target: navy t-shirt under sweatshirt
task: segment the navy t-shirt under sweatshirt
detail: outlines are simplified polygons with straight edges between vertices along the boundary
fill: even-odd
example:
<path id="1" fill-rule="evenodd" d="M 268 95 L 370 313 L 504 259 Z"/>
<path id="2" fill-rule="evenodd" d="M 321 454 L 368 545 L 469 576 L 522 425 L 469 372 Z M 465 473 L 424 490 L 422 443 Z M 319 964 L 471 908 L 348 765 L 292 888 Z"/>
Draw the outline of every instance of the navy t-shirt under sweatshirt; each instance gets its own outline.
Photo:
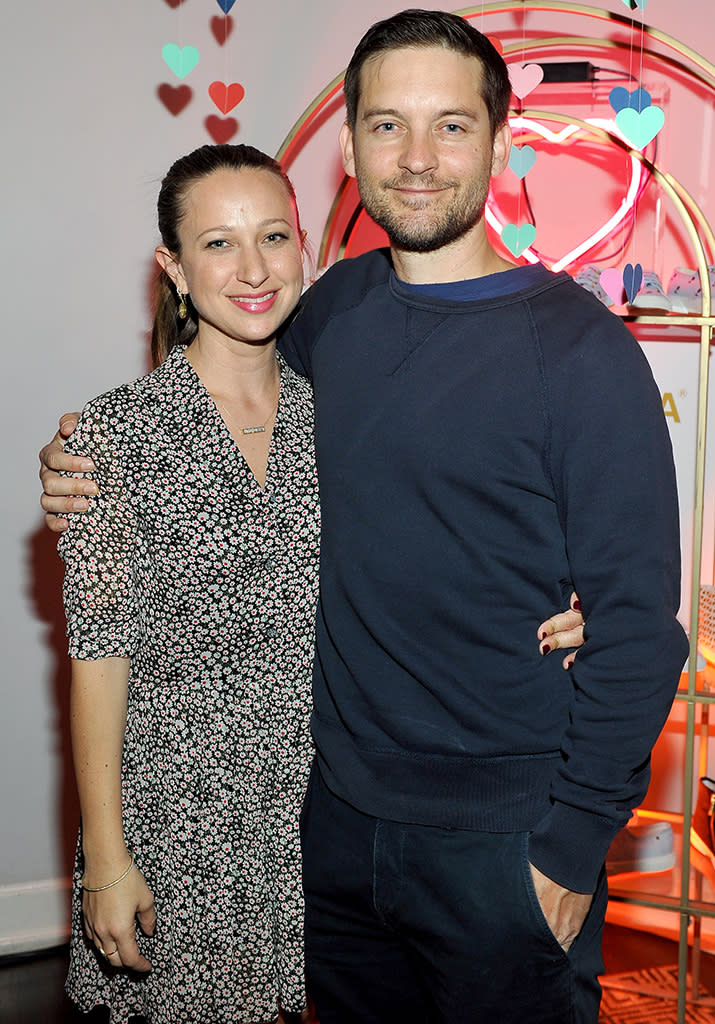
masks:
<path id="1" fill-rule="evenodd" d="M 621 322 L 567 276 L 533 266 L 448 286 L 410 286 L 396 278 L 386 251 L 335 264 L 311 289 L 281 345 L 289 363 L 314 379 L 318 468 L 322 511 L 321 574 L 312 726 L 321 774 L 334 793 L 365 813 L 394 820 L 493 831 L 529 830 L 529 859 L 545 874 L 573 891 L 592 892 L 610 841 L 646 792 L 650 750 L 667 715 L 688 646 L 675 616 L 679 600 L 679 527 L 672 453 L 659 395 L 643 353 Z M 578 591 L 587 620 L 587 641 L 568 674 L 557 657 L 540 657 L 535 628 L 553 609 L 565 606 L 573 588 Z"/>

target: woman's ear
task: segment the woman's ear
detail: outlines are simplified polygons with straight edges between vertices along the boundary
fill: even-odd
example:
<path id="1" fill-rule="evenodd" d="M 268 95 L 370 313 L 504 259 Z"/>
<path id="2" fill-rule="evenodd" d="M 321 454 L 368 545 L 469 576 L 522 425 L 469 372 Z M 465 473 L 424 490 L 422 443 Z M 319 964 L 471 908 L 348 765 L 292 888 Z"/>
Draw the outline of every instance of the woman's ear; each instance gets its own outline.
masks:
<path id="1" fill-rule="evenodd" d="M 176 256 L 172 253 L 164 246 L 160 246 L 155 249 L 155 259 L 159 265 L 169 277 L 179 292 L 186 294 L 189 290 L 180 263 Z"/>

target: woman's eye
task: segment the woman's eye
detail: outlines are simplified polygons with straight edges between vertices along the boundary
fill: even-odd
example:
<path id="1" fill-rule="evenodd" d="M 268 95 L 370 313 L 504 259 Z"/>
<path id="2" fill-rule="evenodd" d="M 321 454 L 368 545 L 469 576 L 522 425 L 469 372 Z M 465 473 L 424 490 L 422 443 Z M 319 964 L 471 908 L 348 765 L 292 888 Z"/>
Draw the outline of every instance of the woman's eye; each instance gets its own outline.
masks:
<path id="1" fill-rule="evenodd" d="M 212 249 L 218 249 L 223 248 L 228 246 L 228 242 L 223 239 L 215 239 L 207 242 L 207 248 Z"/>
<path id="2" fill-rule="evenodd" d="M 273 232 L 266 236 L 265 240 L 270 243 L 275 243 L 287 239 L 288 236 L 282 232 Z"/>

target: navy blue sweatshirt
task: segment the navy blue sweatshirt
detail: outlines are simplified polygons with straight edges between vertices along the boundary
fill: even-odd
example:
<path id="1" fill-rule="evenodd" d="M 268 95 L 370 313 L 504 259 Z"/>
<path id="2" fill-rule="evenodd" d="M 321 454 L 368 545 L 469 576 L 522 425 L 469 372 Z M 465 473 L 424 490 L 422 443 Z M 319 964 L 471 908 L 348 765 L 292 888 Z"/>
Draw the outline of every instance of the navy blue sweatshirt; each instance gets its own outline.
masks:
<path id="1" fill-rule="evenodd" d="M 530 859 L 545 875 L 574 891 L 592 892 L 608 846 L 648 788 L 650 750 L 667 716 L 688 647 L 675 616 L 679 601 L 679 523 L 671 447 L 657 388 L 641 350 L 622 323 L 568 277 L 537 268 L 519 292 L 460 303 L 419 293 L 398 280 L 384 251 L 337 264 L 315 284 L 281 345 L 288 362 L 315 382 L 317 459 L 322 511 L 321 575 L 312 725 L 321 773 L 334 793 L 365 813 L 398 821 L 493 831 L 530 830 Z M 553 609 L 565 606 L 575 588 L 587 618 L 586 641 L 571 672 L 563 671 L 560 656 L 541 657 L 535 628 Z"/>

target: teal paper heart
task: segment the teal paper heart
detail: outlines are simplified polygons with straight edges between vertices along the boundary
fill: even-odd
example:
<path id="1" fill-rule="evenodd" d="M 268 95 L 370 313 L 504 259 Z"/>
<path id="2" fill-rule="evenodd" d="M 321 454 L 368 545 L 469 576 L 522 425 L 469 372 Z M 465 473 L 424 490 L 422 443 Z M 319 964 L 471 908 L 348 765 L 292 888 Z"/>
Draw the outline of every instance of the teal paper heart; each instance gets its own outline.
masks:
<path id="1" fill-rule="evenodd" d="M 517 257 L 534 242 L 536 235 L 536 230 L 533 224 L 526 223 L 518 226 L 514 224 L 506 224 L 503 229 L 501 236 L 503 242 L 506 247 L 513 255 Z"/>
<path id="2" fill-rule="evenodd" d="M 639 112 L 629 107 L 620 110 L 616 116 L 616 123 L 620 131 L 633 145 L 637 149 L 643 149 L 663 127 L 665 116 L 663 109 L 655 105 L 651 105 Z"/>
<path id="3" fill-rule="evenodd" d="M 508 166 L 515 174 L 519 179 L 523 179 L 528 173 L 534 165 L 536 161 L 536 152 L 533 147 L 526 145 L 522 147 L 513 146 L 511 150 Z"/>
<path id="4" fill-rule="evenodd" d="M 640 10 L 644 10 L 648 0 L 633 0 L 633 4 L 630 0 L 623 0 L 623 2 L 628 9 L 632 11 L 634 3 Z"/>
<path id="5" fill-rule="evenodd" d="M 165 62 L 169 67 L 179 78 L 183 78 L 191 72 L 199 61 L 199 52 L 195 47 L 188 45 L 181 48 L 176 44 L 172 43 L 168 43 L 162 49 L 162 56 Z"/>

